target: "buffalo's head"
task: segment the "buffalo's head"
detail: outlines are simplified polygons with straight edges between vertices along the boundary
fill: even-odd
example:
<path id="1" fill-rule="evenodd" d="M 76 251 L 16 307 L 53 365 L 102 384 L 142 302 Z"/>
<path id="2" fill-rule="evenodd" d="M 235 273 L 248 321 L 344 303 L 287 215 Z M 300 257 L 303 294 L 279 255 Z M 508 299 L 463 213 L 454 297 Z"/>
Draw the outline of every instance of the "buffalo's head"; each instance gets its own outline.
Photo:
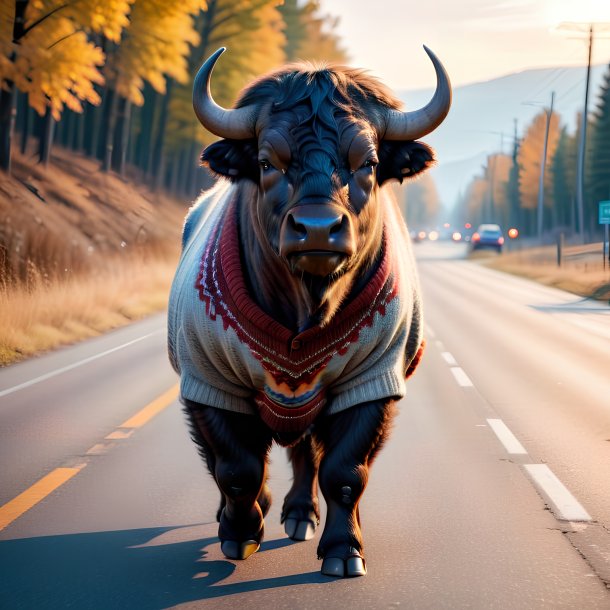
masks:
<path id="1" fill-rule="evenodd" d="M 410 112 L 400 112 L 400 102 L 381 84 L 361 71 L 343 67 L 317 67 L 310 65 L 292 65 L 262 77 L 243 92 L 234 109 L 223 109 L 215 103 L 210 92 L 210 76 L 216 62 L 225 49 L 219 49 L 202 66 L 195 80 L 193 102 L 198 119 L 209 131 L 224 138 L 205 149 L 201 160 L 214 171 L 234 181 L 248 181 L 256 186 L 257 196 L 253 197 L 251 216 L 257 238 L 283 260 L 293 275 L 300 277 L 335 278 L 373 260 L 381 242 L 382 221 L 377 194 L 379 186 L 391 179 L 402 180 L 423 171 L 434 162 L 432 149 L 416 140 L 434 130 L 447 115 L 451 101 L 451 89 L 448 77 L 440 61 L 426 48 L 437 74 L 437 87 L 432 99 L 424 108 Z"/>

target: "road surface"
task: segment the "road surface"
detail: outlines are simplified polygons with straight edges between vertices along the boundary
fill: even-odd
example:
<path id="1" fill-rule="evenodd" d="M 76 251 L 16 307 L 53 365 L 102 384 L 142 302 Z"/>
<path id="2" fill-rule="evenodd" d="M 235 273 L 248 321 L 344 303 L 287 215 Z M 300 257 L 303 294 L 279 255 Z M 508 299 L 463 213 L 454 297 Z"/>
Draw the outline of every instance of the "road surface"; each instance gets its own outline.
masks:
<path id="1" fill-rule="evenodd" d="M 166 360 L 163 316 L 157 316 L 99 338 L 0 371 L 0 587 L 0 608 L 261 608 L 519 608 L 610 608 L 610 308 L 493 271 L 462 259 L 463 251 L 454 244 L 419 244 L 417 250 L 425 298 L 427 346 L 424 361 L 411 381 L 391 438 L 375 464 L 361 508 L 368 572 L 365 578 L 337 580 L 320 575 L 316 553 L 317 539 L 296 544 L 285 538 L 279 519 L 282 499 L 291 482 L 283 450 L 273 448 L 270 485 L 276 500 L 266 521 L 266 539 L 259 552 L 244 562 L 230 561 L 221 556 L 214 518 L 219 495 L 191 444 L 176 395 L 176 378 Z"/>

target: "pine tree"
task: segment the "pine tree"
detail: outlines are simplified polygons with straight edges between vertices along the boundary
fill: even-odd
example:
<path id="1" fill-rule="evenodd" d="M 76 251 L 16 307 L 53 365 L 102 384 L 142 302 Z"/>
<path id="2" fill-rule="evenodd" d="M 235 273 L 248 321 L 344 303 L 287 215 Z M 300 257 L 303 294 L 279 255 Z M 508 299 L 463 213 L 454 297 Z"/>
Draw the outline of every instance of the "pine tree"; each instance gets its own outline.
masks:
<path id="1" fill-rule="evenodd" d="M 576 191 L 577 140 L 574 135 L 569 135 L 565 126 L 561 131 L 556 150 L 551 161 L 550 168 L 555 215 L 555 224 L 560 227 L 570 227 L 574 230 L 574 206 Z"/>
<path id="2" fill-rule="evenodd" d="M 602 83 L 596 108 L 593 114 L 591 129 L 590 146 L 587 153 L 588 157 L 586 186 L 587 194 L 586 205 L 588 209 L 587 216 L 594 221 L 590 224 L 597 224 L 598 201 L 610 200 L 610 65 L 609 65 Z"/>
<path id="3" fill-rule="evenodd" d="M 507 194 L 509 210 L 508 224 L 512 227 L 521 227 L 521 203 L 519 190 L 520 168 L 518 160 L 520 142 L 516 136 L 516 127 L 515 129 L 515 137 L 512 156 L 511 158 L 512 162 L 507 183 Z"/>

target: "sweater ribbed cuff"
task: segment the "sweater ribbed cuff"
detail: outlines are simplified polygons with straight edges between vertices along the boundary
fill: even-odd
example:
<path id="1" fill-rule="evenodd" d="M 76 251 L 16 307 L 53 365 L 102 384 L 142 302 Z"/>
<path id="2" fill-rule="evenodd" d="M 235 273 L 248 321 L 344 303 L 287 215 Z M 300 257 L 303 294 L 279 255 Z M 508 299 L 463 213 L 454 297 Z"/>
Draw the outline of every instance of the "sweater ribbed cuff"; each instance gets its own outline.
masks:
<path id="1" fill-rule="evenodd" d="M 181 397 L 197 403 L 213 407 L 242 413 L 252 415 L 257 413 L 254 403 L 243 398 L 235 396 L 227 392 L 205 383 L 201 379 L 197 379 L 187 374 L 183 374 L 181 381 Z"/>
<path id="2" fill-rule="evenodd" d="M 397 399 L 404 397 L 406 390 L 406 385 L 404 380 L 392 371 L 389 371 L 355 386 L 346 388 L 341 388 L 341 393 L 337 396 L 332 398 L 329 406 L 323 413 L 330 415 L 360 404 L 377 400 L 390 399 L 390 398 Z"/>

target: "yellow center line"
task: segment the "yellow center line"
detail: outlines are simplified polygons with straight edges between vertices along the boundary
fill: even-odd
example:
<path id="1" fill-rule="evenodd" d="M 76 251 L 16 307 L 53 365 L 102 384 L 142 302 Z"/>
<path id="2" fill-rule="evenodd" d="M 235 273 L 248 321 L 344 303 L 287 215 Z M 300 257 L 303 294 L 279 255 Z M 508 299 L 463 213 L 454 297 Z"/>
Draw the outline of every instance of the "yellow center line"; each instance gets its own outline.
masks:
<path id="1" fill-rule="evenodd" d="M 154 400 L 134 415 L 118 427 L 120 428 L 137 428 L 141 427 L 177 399 L 179 392 L 179 384 L 176 384 L 163 394 Z"/>
<path id="2" fill-rule="evenodd" d="M 85 467 L 86 462 L 73 467 L 61 467 L 53 470 L 16 497 L 0 507 L 0 531 L 4 529 L 14 521 L 41 501 L 62 485 L 68 481 Z M 133 429 L 141 427 L 176 400 L 179 393 L 179 383 L 154 400 L 122 424 L 117 430 L 106 438 L 128 438 L 130 433 L 120 429 Z"/>
<path id="3" fill-rule="evenodd" d="M 83 464 L 77 467 L 71 468 L 60 467 L 54 470 L 45 476 L 12 500 L 0 507 L 0 530 L 2 530 L 23 514 L 77 474 L 86 464 Z"/>

